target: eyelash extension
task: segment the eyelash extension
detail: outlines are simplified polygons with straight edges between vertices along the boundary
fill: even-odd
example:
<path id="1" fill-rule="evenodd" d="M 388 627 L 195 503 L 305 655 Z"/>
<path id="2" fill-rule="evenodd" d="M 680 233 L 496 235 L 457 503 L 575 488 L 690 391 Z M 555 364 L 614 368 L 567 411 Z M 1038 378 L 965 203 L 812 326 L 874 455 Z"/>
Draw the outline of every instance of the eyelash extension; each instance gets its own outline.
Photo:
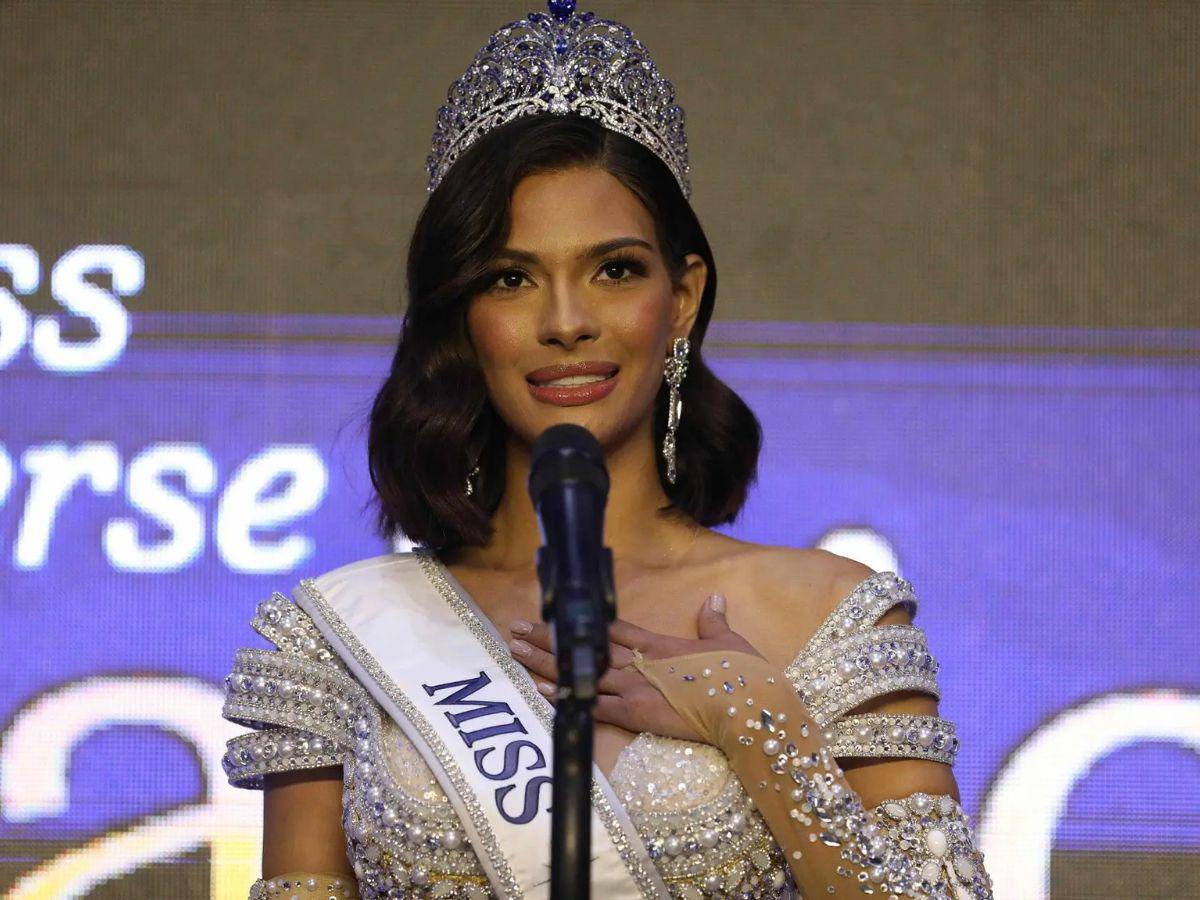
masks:
<path id="1" fill-rule="evenodd" d="M 647 267 L 640 259 L 631 255 L 618 255 L 602 260 L 597 269 L 601 271 L 609 265 L 619 265 L 625 268 L 628 274 L 641 277 L 646 275 Z M 518 267 L 505 267 L 494 271 L 488 275 L 485 290 L 489 291 L 506 292 L 514 291 L 519 288 L 509 288 L 498 285 L 499 280 L 504 276 L 510 273 L 518 273 L 528 279 L 528 274 L 525 270 Z M 614 283 L 622 283 L 630 279 L 607 279 Z"/>

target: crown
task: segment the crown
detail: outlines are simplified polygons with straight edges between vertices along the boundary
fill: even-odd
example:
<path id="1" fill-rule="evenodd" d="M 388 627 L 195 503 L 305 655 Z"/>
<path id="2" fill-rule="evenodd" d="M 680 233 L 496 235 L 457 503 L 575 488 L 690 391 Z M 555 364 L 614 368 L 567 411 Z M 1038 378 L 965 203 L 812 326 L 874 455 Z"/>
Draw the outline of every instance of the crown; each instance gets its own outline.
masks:
<path id="1" fill-rule="evenodd" d="M 533 13 L 496 31 L 478 53 L 465 73 L 450 86 L 445 104 L 439 110 L 427 167 L 430 176 L 428 190 L 432 192 L 463 152 L 487 132 L 522 116 L 539 114 L 580 115 L 642 144 L 659 157 L 675 176 L 685 197 L 691 194 L 683 108 L 676 104 L 674 86 L 660 74 L 644 46 L 624 24 L 575 11 L 575 0 L 548 0 L 549 13 Z"/>

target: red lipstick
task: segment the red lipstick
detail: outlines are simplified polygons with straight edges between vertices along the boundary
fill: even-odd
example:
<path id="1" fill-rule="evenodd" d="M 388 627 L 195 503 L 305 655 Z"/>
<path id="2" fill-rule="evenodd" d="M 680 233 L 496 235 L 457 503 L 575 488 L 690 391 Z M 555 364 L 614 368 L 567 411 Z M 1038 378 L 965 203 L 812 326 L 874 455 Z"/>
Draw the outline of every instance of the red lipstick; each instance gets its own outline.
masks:
<path id="1" fill-rule="evenodd" d="M 614 363 L 603 361 L 588 361 L 574 364 L 561 364 L 544 367 L 527 373 L 526 377 L 532 397 L 542 402 L 558 406 L 576 406 L 594 402 L 608 395 L 614 388 L 619 367 Z M 549 384 L 555 380 L 580 378 L 593 376 L 588 383 L 572 384 Z M 594 376 L 601 376 L 604 380 L 596 380 Z"/>

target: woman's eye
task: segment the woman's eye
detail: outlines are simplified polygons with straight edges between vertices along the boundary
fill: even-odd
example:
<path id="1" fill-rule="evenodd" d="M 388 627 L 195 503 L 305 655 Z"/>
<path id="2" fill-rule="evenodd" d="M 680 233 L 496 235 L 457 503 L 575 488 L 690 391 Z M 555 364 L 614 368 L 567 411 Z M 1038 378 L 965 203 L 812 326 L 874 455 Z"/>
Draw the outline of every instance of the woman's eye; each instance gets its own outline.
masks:
<path id="1" fill-rule="evenodd" d="M 525 274 L 520 270 L 512 269 L 500 273 L 493 285 L 493 287 L 505 290 L 514 290 L 522 286 L 525 280 Z"/>
<path id="2" fill-rule="evenodd" d="M 601 271 L 606 280 L 615 281 L 621 281 L 628 280 L 628 276 L 643 274 L 643 268 L 640 263 L 633 260 L 613 259 L 602 264 Z"/>
<path id="3" fill-rule="evenodd" d="M 602 263 L 598 275 L 601 281 L 612 283 L 622 283 L 630 281 L 634 276 L 645 275 L 645 266 L 638 261 L 631 259 L 612 259 Z M 513 268 L 497 272 L 488 290 L 496 292 L 511 292 L 519 289 L 529 282 L 529 275 L 523 269 Z"/>

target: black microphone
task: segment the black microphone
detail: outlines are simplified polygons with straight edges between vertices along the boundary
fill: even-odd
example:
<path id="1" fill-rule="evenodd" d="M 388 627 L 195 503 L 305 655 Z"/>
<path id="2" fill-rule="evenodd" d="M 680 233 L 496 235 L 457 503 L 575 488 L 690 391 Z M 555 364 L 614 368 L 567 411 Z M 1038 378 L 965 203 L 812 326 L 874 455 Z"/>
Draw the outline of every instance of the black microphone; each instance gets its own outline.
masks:
<path id="1" fill-rule="evenodd" d="M 604 513 L 610 483 L 599 443 L 587 429 L 573 424 L 560 424 L 545 430 L 532 447 L 529 492 L 538 517 L 544 544 L 537 552 L 537 568 L 543 596 L 542 611 L 544 620 L 552 624 L 560 664 L 559 686 L 576 699 L 590 703 L 597 695 L 596 683 L 609 664 L 607 625 L 615 616 L 611 550 L 602 546 Z"/>
<path id="2" fill-rule="evenodd" d="M 532 447 L 529 489 L 545 544 L 537 549 L 537 571 L 542 590 L 542 619 L 551 624 L 558 670 L 558 686 L 553 735 L 553 778 L 551 820 L 551 900 L 586 900 L 590 899 L 591 798 L 594 726 L 592 712 L 598 696 L 598 681 L 609 665 L 608 624 L 615 615 L 611 550 L 602 546 L 604 512 L 609 485 L 600 444 L 590 432 L 575 424 L 561 424 L 545 430 Z"/>

